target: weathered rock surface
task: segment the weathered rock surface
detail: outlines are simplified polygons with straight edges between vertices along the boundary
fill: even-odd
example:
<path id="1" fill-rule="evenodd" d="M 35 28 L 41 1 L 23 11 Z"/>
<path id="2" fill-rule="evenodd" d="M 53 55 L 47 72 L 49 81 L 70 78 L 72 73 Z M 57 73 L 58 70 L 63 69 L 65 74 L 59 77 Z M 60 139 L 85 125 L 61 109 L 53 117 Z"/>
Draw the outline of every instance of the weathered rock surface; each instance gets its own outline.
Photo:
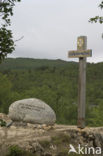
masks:
<path id="1" fill-rule="evenodd" d="M 42 101 L 38 99 L 32 98 L 30 99 L 26 99 L 17 101 L 12 104 L 11 105 L 9 108 L 9 117 L 14 121 L 20 121 L 28 123 L 41 124 L 54 124 L 56 120 L 56 116 L 54 111 L 53 111 L 51 107 Z"/>
<path id="2" fill-rule="evenodd" d="M 68 156 L 69 146 L 71 144 L 75 147 L 77 147 L 79 143 L 80 144 L 85 147 L 85 146 L 97 148 L 95 147 L 101 147 L 102 151 L 102 154 L 99 156 L 103 156 L 103 128 L 86 128 L 82 130 L 77 128 L 76 126 L 68 126 L 60 125 L 56 125 L 51 129 L 47 130 L 43 129 L 33 128 L 25 127 L 27 128 L 11 126 L 10 128 L 2 127 L 0 127 L 0 156 L 6 156 L 7 148 L 13 145 L 17 145 L 21 148 L 25 150 L 30 151 L 35 154 L 37 154 L 40 156 L 44 156 L 48 155 L 53 156 L 64 156 L 62 155 Z M 98 155 L 93 155 L 96 156 Z"/>
<path id="3" fill-rule="evenodd" d="M 102 153 L 98 155 L 101 156 L 103 156 L 103 127 L 99 127 L 95 128 L 86 127 L 85 129 L 80 129 L 75 126 L 61 125 L 52 125 L 40 124 L 35 124 L 27 123 L 24 127 L 23 125 L 19 126 L 19 125 L 15 123 L 16 124 L 9 126 L 11 127 L 0 127 L 0 156 L 6 156 L 8 152 L 9 147 L 15 146 L 15 145 L 21 148 L 25 151 L 29 151 L 30 152 L 34 155 L 39 156 L 68 156 L 68 152 L 70 148 L 70 144 L 72 145 L 77 149 L 79 143 L 81 146 L 82 147 L 92 147 L 96 149 L 98 147 L 100 147 L 102 151 Z M 1 118 L 6 121 L 10 120 L 9 119 L 5 114 L 0 114 L 0 118 Z M 91 152 L 91 155 L 97 156 L 97 154 L 92 154 Z M 72 154 L 73 153 L 69 154 L 72 155 Z"/>

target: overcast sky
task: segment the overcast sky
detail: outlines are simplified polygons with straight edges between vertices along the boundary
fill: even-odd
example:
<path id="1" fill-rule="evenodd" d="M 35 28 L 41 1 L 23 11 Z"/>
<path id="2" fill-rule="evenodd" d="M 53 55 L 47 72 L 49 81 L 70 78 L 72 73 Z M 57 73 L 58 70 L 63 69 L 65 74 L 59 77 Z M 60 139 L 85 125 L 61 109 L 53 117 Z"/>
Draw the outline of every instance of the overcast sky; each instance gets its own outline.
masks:
<path id="1" fill-rule="evenodd" d="M 21 38 L 19 37 L 24 36 L 24 38 L 20 41 L 16 43 L 16 50 L 8 57 L 21 57 L 38 58 L 57 59 L 61 59 L 71 61 L 73 60 L 78 61 L 78 59 L 73 59 L 67 58 L 68 49 L 69 50 L 76 50 L 77 46 L 77 37 L 82 35 L 88 37 L 88 48 L 93 50 L 93 57 L 88 59 L 89 62 L 99 62 L 103 61 L 103 41 L 101 37 L 101 35 L 103 32 L 103 25 L 99 24 L 92 24 L 88 22 L 88 21 L 90 17 L 94 17 L 96 15 L 103 15 L 103 10 L 99 9 L 98 6 L 101 1 L 102 0 L 21 0 L 22 2 L 21 3 L 17 3 L 15 8 L 14 11 L 14 15 L 12 18 L 12 28 L 14 35 L 15 40 Z"/>

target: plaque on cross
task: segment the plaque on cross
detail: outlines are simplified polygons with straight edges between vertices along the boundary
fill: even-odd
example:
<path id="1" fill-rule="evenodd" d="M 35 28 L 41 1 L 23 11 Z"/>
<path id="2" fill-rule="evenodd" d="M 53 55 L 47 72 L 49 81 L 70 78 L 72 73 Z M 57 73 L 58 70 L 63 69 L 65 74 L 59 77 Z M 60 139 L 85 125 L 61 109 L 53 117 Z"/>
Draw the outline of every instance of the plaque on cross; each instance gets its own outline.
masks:
<path id="1" fill-rule="evenodd" d="M 70 58 L 79 58 L 79 81 L 78 96 L 78 122 L 77 124 L 78 128 L 85 128 L 85 113 L 86 97 L 86 57 L 91 57 L 92 55 L 92 51 L 91 49 L 87 50 L 87 37 L 85 36 L 81 36 L 77 38 L 77 50 L 73 51 L 69 51 L 68 56 Z"/>
<path id="2" fill-rule="evenodd" d="M 68 55 L 70 59 L 71 58 L 75 58 L 86 57 L 91 57 L 92 55 L 92 50 L 91 49 L 87 50 L 87 37 L 85 36 L 80 36 L 79 38 L 78 36 L 77 43 L 77 50 L 73 51 L 69 51 Z"/>

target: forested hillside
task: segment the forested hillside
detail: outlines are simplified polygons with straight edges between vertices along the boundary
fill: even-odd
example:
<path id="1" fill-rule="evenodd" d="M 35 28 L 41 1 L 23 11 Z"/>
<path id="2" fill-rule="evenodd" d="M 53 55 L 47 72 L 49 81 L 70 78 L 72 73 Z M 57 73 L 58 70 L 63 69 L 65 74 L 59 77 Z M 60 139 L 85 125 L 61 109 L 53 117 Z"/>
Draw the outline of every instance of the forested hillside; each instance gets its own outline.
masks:
<path id="1" fill-rule="evenodd" d="M 31 98 L 33 97 L 38 98 L 44 101 L 48 104 L 55 110 L 57 117 L 57 123 L 66 124 L 76 124 L 77 116 L 77 106 L 78 98 L 77 100 L 78 90 L 78 63 L 72 62 L 68 62 L 60 60 L 45 60 L 41 59 L 19 58 L 15 58 L 17 59 L 11 58 L 7 58 L 0 66 L 0 112 L 8 112 L 8 108 L 10 104 L 16 100 L 27 98 Z M 86 105 L 87 111 L 86 115 L 87 125 L 92 126 L 103 126 L 103 63 L 93 64 L 88 63 L 87 66 L 87 107 Z"/>
<path id="2" fill-rule="evenodd" d="M 47 67 L 53 67 L 57 66 L 55 67 L 65 66 L 69 63 L 68 62 L 61 60 L 57 59 L 59 60 L 54 60 L 40 59 L 24 58 L 9 58 L 5 60 L 0 66 L 0 71 L 3 70 L 1 71 L 5 70 L 9 70 L 13 69 L 14 71 L 14 69 L 18 70 L 33 69 L 44 67 L 46 68 Z"/>

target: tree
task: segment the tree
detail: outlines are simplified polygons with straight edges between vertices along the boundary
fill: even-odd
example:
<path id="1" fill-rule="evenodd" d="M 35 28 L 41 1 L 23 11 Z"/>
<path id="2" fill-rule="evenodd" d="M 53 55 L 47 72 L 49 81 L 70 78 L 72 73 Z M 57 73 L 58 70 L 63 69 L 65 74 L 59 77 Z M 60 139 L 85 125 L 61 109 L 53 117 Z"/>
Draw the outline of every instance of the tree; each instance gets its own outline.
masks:
<path id="1" fill-rule="evenodd" d="M 11 97 L 11 91 L 12 85 L 10 81 L 8 80 L 7 76 L 0 73 L 0 112 L 2 112 L 7 111 L 7 107 L 10 99 Z"/>
<path id="2" fill-rule="evenodd" d="M 98 21 L 101 25 L 103 22 L 103 16 L 96 16 L 92 18 L 90 18 L 89 22 L 93 23 L 93 22 L 97 23 Z M 99 8 L 103 9 L 103 1 L 99 4 Z"/>
<path id="3" fill-rule="evenodd" d="M 16 2 L 20 2 L 22 0 L 0 0 L 0 21 L 1 19 L 2 23 L 0 23 L 0 62 L 8 55 L 6 54 L 12 53 L 15 48 L 15 46 L 13 38 L 12 31 L 7 28 L 11 25 L 10 15 L 11 16 L 13 16 L 13 9 L 15 5 Z"/>

